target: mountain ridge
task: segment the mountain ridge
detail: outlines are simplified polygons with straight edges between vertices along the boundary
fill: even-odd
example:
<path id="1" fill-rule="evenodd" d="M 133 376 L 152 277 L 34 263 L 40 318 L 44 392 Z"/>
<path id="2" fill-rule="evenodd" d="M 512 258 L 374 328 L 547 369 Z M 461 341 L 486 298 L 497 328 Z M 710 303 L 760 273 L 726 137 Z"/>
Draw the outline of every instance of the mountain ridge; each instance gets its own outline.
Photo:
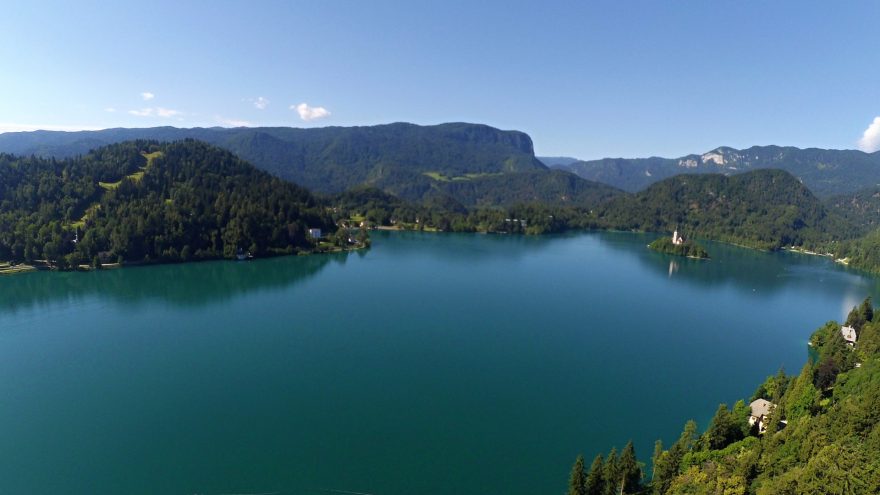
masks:
<path id="1" fill-rule="evenodd" d="M 724 146 L 720 146 L 701 154 L 690 154 L 675 158 L 650 157 L 646 158 L 605 158 L 596 160 L 580 161 L 567 165 L 552 167 L 571 171 L 586 179 L 608 184 L 630 192 L 637 192 L 660 180 L 683 173 L 722 173 L 730 175 L 750 170 L 773 168 L 785 170 L 799 178 L 817 195 L 824 198 L 842 194 L 852 193 L 871 185 L 880 184 L 880 152 L 868 153 L 856 150 L 839 150 L 816 148 L 800 148 L 789 146 L 765 145 L 740 149 Z"/>
<path id="2" fill-rule="evenodd" d="M 439 195 L 468 206 L 501 206 L 526 198 L 560 204 L 594 204 L 594 197 L 616 194 L 615 188 L 585 181 L 573 175 L 566 181 L 559 180 L 559 172 L 552 172 L 535 157 L 532 139 L 524 132 L 500 130 L 486 125 L 457 122 L 425 126 L 407 123 L 393 123 L 374 126 L 304 128 L 279 127 L 199 128 L 156 127 L 152 128 L 119 128 L 80 132 L 40 131 L 0 134 L 0 152 L 61 158 L 76 156 L 103 145 L 138 139 L 173 141 L 190 138 L 200 140 L 234 153 L 243 159 L 270 173 L 319 193 L 334 194 L 354 187 L 367 186 L 376 187 L 408 201 L 422 202 Z M 531 179 L 526 181 L 519 173 L 527 173 Z M 463 187 L 465 182 L 476 182 L 472 187 Z M 494 198 L 494 204 L 487 203 L 489 197 Z M 508 195 L 505 190 L 516 189 Z M 567 182 L 570 187 L 560 189 Z"/>

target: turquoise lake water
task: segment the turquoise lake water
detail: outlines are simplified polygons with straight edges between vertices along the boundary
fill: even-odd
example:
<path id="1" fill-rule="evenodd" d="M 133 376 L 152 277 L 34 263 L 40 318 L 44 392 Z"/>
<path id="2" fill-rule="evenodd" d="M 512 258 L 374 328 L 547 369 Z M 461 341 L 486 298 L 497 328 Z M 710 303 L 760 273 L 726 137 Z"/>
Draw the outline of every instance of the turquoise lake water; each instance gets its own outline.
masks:
<path id="1" fill-rule="evenodd" d="M 646 250 L 650 235 L 600 233 L 539 237 L 375 232 L 371 250 L 348 254 L 146 267 L 91 273 L 36 273 L 0 278 L 0 494 L 333 494 L 556 494 L 564 492 L 571 463 L 579 452 L 591 458 L 633 438 L 639 458 L 648 462 L 655 438 L 672 442 L 690 417 L 704 426 L 720 403 L 748 397 L 765 377 L 783 367 L 795 375 L 806 360 L 809 333 L 826 321 L 840 318 L 867 295 L 879 295 L 877 280 L 837 267 L 829 259 L 788 253 L 766 253 L 707 242 L 712 261 L 675 258 Z"/>

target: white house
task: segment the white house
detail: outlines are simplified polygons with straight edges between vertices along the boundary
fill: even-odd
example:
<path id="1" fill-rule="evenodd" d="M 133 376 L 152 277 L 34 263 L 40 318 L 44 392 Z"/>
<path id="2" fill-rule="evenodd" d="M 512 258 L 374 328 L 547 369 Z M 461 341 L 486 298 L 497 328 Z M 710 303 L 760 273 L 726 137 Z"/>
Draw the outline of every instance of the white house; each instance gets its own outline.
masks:
<path id="1" fill-rule="evenodd" d="M 308 231 L 309 236 L 315 239 L 322 237 L 322 230 L 319 228 L 309 228 Z"/>
<path id="2" fill-rule="evenodd" d="M 771 411 L 777 406 L 771 402 L 764 399 L 758 399 L 750 403 L 750 410 L 749 425 L 751 426 L 757 423 L 759 433 L 764 433 L 766 430 L 768 425 L 766 420 Z"/>
<path id="3" fill-rule="evenodd" d="M 841 326 L 841 334 L 842 336 L 849 346 L 853 346 L 856 344 L 857 338 L 856 330 L 852 327 L 848 326 Z"/>

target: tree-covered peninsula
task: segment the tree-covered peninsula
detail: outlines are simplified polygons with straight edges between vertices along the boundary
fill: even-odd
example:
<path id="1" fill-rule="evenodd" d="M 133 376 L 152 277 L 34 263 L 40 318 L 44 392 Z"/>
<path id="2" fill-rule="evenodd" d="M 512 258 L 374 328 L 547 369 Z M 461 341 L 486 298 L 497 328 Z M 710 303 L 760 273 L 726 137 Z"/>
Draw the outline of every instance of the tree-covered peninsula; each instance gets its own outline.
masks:
<path id="1" fill-rule="evenodd" d="M 235 257 L 240 253 L 265 256 L 311 250 L 317 246 L 307 233 L 310 227 L 331 235 L 337 228 L 325 207 L 305 189 L 260 171 L 230 153 L 200 142 L 189 140 L 166 144 L 148 141 L 136 141 L 110 145 L 81 156 L 65 159 L 22 157 L 0 154 L 0 260 L 16 263 L 37 264 L 65 269 L 85 264 L 96 265 L 109 262 L 171 262 Z"/>
<path id="2" fill-rule="evenodd" d="M 695 421 L 688 421 L 678 439 L 667 448 L 658 439 L 651 459 L 652 475 L 648 478 L 627 477 L 626 473 L 636 473 L 614 450 L 606 457 L 599 455 L 589 469 L 578 457 L 569 480 L 569 495 L 624 493 L 640 493 L 661 495 L 706 494 L 755 495 L 802 494 L 863 494 L 880 493 L 880 394 L 880 320 L 875 319 L 872 302 L 868 299 L 851 311 L 843 325 L 832 321 L 819 328 L 810 339 L 811 357 L 797 375 L 791 376 L 781 371 L 760 384 L 748 402 L 740 400 L 731 408 L 722 403 L 705 430 L 700 434 Z"/>

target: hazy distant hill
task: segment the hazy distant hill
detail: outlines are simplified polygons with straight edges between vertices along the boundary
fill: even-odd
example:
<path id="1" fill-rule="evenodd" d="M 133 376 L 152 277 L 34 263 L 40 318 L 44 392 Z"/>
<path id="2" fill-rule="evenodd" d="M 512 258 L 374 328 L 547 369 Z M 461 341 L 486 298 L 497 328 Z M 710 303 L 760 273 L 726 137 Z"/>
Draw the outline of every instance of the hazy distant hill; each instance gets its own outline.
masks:
<path id="1" fill-rule="evenodd" d="M 192 138 L 213 144 L 232 152 L 262 169 L 318 192 L 335 193 L 357 186 L 373 186 L 414 202 L 444 194 L 465 205 L 502 205 L 530 198 L 557 204 L 592 204 L 595 198 L 616 194 L 614 188 L 551 172 L 535 157 L 531 137 L 519 131 L 504 131 L 480 124 L 452 123 L 429 126 L 395 123 L 368 127 L 332 127 L 308 129 L 288 128 L 201 128 L 183 129 L 168 127 L 72 132 L 43 131 L 0 134 L 0 151 L 24 155 L 67 157 L 85 153 L 101 145 L 135 139 L 168 141 Z"/>
<path id="2" fill-rule="evenodd" d="M 555 167 L 562 167 L 570 165 L 581 160 L 577 159 L 578 158 L 560 156 L 558 157 L 541 157 L 537 157 L 539 161 L 540 161 L 545 165 L 552 168 Z"/>
<path id="3" fill-rule="evenodd" d="M 639 191 L 657 181 L 683 173 L 721 173 L 729 175 L 756 169 L 776 168 L 791 172 L 816 194 L 823 197 L 854 192 L 869 186 L 880 184 L 880 151 L 870 154 L 854 150 L 827 150 L 812 148 L 807 149 L 773 146 L 756 146 L 744 150 L 722 147 L 700 155 L 690 155 L 674 159 L 654 157 L 633 159 L 615 158 L 578 162 L 567 165 L 557 165 L 556 168 L 573 171 L 583 178 L 608 184 L 632 192 Z"/>
<path id="4" fill-rule="evenodd" d="M 850 232 L 847 222 L 829 213 L 823 203 L 792 175 L 782 170 L 757 170 L 731 176 L 719 174 L 679 175 L 659 182 L 636 194 L 617 197 L 596 210 L 600 221 L 613 228 L 653 231 L 683 231 L 686 236 L 708 238 L 746 244 L 766 248 L 778 248 L 782 246 L 812 244 L 844 236 Z"/>

